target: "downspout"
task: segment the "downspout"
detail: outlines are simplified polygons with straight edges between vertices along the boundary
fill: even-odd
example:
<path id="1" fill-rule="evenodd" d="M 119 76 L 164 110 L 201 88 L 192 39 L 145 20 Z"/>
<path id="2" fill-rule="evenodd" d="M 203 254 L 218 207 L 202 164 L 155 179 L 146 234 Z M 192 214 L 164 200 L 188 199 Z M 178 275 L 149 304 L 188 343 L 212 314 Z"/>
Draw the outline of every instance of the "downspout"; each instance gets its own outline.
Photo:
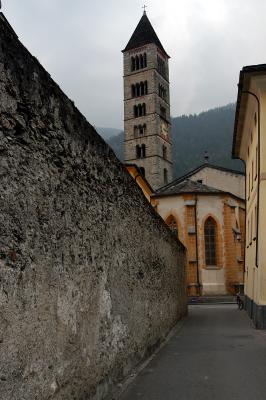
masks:
<path id="1" fill-rule="evenodd" d="M 197 286 L 198 294 L 200 297 L 201 293 L 201 288 L 199 276 L 199 262 L 198 245 L 198 229 L 197 212 L 197 207 L 198 199 L 196 194 L 195 196 L 195 204 L 194 211 L 195 225 L 196 243 L 196 262 L 197 282 Z"/>
<path id="2" fill-rule="evenodd" d="M 258 177 L 257 198 L 257 206 L 256 227 L 256 258 L 255 262 L 257 269 L 259 264 L 258 255 L 258 242 L 259 222 L 259 213 L 260 193 L 260 155 L 261 151 L 260 150 L 261 144 L 260 127 L 261 123 L 260 112 L 260 103 L 259 99 L 256 94 L 250 91 L 244 90 L 241 92 L 244 94 L 248 94 L 252 96 L 256 99 L 258 107 L 258 157 L 257 161 L 258 165 L 257 164 L 258 172 Z"/>

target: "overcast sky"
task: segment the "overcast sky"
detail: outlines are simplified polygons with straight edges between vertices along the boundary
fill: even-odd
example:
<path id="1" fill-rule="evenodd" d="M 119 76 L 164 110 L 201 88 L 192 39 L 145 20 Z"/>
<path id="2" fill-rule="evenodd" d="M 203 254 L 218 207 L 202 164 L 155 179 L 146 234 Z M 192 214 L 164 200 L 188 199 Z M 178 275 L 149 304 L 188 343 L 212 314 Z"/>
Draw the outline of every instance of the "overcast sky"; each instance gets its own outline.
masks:
<path id="1" fill-rule="evenodd" d="M 23 43 L 39 60 L 65 92 L 93 125 L 106 127 L 123 128 L 123 107 L 122 50 L 128 41 L 142 15 L 143 0 L 3 0 L 3 11 Z M 147 14 L 164 47 L 170 56 L 171 106 L 171 116 L 197 112 L 236 101 L 237 86 L 239 71 L 244 65 L 266 63 L 266 0 L 146 0 Z"/>

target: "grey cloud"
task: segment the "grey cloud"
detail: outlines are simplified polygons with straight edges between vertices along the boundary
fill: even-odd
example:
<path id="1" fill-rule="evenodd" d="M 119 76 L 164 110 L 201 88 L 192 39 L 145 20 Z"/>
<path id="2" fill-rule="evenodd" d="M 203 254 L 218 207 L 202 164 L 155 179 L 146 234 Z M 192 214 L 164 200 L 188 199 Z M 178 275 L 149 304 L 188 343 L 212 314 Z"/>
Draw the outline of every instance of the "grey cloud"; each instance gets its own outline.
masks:
<path id="1" fill-rule="evenodd" d="M 122 50 L 129 39 L 141 16 L 143 2 L 138 0 L 110 0 L 103 2 L 88 0 L 24 0 L 9 0 L 3 3 L 3 11 L 27 48 L 35 55 L 68 95 L 72 99 L 93 125 L 122 128 L 123 124 Z M 233 0 L 188 0 L 166 0 L 162 2 L 158 0 L 149 0 L 148 15 L 163 44 L 171 56 L 170 67 L 172 110 L 173 117 L 184 113 L 192 113 L 228 103 L 236 100 L 236 87 L 239 71 L 243 65 L 265 62 L 265 46 L 266 32 L 265 27 L 266 3 L 262 0 Z M 217 13 L 213 4 L 217 5 Z"/>

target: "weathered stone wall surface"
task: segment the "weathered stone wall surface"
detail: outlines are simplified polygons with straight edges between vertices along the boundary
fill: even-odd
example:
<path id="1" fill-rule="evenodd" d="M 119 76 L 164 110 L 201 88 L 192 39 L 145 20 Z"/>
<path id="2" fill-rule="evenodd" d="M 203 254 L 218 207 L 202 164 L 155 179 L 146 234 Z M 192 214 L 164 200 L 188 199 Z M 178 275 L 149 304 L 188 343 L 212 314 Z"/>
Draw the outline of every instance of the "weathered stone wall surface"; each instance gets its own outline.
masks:
<path id="1" fill-rule="evenodd" d="M 0 306 L 0 398 L 7 400 L 59 399 L 64 400 L 103 398 L 112 385 L 120 380 L 161 341 L 171 328 L 186 312 L 184 265 L 185 252 L 183 246 L 176 241 L 161 219 L 147 202 L 141 191 L 110 149 L 40 65 L 19 42 L 0 13 Z"/>

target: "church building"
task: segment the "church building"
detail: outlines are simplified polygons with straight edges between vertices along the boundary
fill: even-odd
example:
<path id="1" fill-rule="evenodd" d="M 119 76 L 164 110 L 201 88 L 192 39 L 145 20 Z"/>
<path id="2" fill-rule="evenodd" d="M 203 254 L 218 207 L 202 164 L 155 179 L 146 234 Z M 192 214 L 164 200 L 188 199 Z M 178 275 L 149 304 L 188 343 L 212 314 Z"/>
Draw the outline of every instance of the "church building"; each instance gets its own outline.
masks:
<path id="1" fill-rule="evenodd" d="M 153 189 L 156 189 L 172 181 L 171 131 L 170 112 L 169 79 L 169 74 L 168 63 L 169 57 L 156 34 L 147 16 L 145 11 L 123 52 L 124 58 L 124 162 L 137 165 Z"/>
<path id="2" fill-rule="evenodd" d="M 152 204 L 177 237 L 187 249 L 187 291 L 189 296 L 202 295 L 218 295 L 235 294 L 242 289 L 244 280 L 244 252 L 245 230 L 245 177 L 242 173 L 206 163 L 158 190 L 152 195 Z"/>
<path id="3" fill-rule="evenodd" d="M 184 176 L 172 181 L 172 146 L 170 108 L 168 55 L 153 28 L 145 11 L 123 52 L 124 60 L 124 156 L 125 165 L 134 180 L 138 183 L 146 197 L 174 233 L 177 239 L 181 241 L 187 249 L 187 282 L 189 295 L 214 295 L 235 294 L 243 286 L 244 274 L 245 204 L 245 181 L 244 174 L 224 168 L 213 166 L 207 162 Z"/>

